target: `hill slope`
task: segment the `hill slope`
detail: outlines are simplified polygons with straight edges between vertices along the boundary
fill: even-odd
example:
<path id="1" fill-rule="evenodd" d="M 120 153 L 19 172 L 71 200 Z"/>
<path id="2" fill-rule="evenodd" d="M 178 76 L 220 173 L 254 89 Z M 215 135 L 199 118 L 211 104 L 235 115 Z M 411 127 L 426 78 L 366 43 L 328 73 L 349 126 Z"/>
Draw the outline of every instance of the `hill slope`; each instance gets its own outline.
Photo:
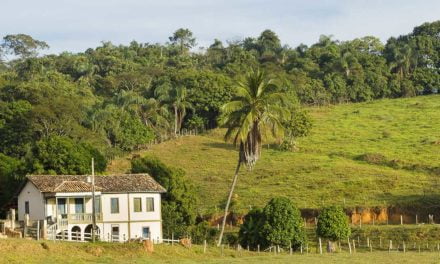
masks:
<path id="1" fill-rule="evenodd" d="M 262 157 L 253 172 L 242 170 L 236 190 L 238 195 L 236 209 L 245 209 L 255 205 L 263 205 L 273 196 L 281 195 L 288 196 L 301 208 L 315 208 L 331 204 L 337 204 L 348 207 L 361 206 L 378 206 L 402 204 L 430 203 L 440 201 L 439 191 L 440 137 L 440 95 L 403 99 L 383 100 L 366 103 L 352 104 L 309 109 L 315 123 L 310 136 L 299 140 L 299 152 L 280 152 L 273 146 L 263 149 Z M 232 145 L 222 140 L 222 130 L 216 130 L 207 135 L 183 137 L 154 146 L 141 154 L 154 154 L 167 164 L 183 168 L 197 187 L 199 192 L 201 213 L 212 212 L 225 199 L 237 160 L 237 153 Z M 128 157 L 113 161 L 107 172 L 124 172 L 130 170 L 130 161 Z"/>

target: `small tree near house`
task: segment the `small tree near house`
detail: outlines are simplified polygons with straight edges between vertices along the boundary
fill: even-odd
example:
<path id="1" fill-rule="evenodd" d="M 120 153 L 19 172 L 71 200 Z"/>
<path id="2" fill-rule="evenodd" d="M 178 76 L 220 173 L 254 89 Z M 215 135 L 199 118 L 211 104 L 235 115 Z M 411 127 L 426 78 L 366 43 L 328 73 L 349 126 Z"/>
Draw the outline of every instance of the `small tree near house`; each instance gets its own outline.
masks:
<path id="1" fill-rule="evenodd" d="M 288 198 L 280 197 L 271 199 L 263 210 L 263 215 L 264 219 L 261 234 L 262 238 L 267 244 L 267 246 L 275 246 L 288 247 L 290 246 L 295 249 L 300 247 L 305 242 L 306 238 L 299 209 L 296 208 Z"/>
<path id="2" fill-rule="evenodd" d="M 323 238 L 328 239 L 328 245 L 327 250 L 332 253 L 335 249 L 334 242 L 339 240 L 346 239 L 350 236 L 351 232 L 347 215 L 344 212 L 341 207 L 331 206 L 322 210 L 318 217 L 317 230 L 316 228 L 317 236 Z"/>

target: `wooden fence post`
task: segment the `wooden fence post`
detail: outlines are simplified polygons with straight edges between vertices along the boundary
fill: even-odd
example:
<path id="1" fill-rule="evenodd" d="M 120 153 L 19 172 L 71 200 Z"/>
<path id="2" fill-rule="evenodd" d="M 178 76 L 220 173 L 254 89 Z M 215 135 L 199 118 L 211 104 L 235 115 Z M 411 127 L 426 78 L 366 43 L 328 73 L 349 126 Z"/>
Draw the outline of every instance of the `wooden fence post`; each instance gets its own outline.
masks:
<path id="1" fill-rule="evenodd" d="M 356 253 L 356 249 L 355 240 L 352 240 L 353 244 L 353 252 Z"/>
<path id="2" fill-rule="evenodd" d="M 380 247 L 381 250 L 382 248 L 382 239 L 383 238 L 379 237 Z"/>
<path id="3" fill-rule="evenodd" d="M 350 240 L 348 237 L 348 241 L 349 253 L 352 254 L 352 250 Z"/>
<path id="4" fill-rule="evenodd" d="M 221 255 L 223 258 L 224 252 L 224 246 L 222 243 L 221 248 Z"/>
<path id="5" fill-rule="evenodd" d="M 400 220 L 402 226 L 403 224 L 403 217 L 404 216 L 400 215 Z"/>
<path id="6" fill-rule="evenodd" d="M 292 245 L 290 240 L 289 245 L 289 254 L 292 255 Z M 301 245 L 301 252 L 302 250 L 302 243 Z"/>
<path id="7" fill-rule="evenodd" d="M 370 241 L 368 236 L 367 238 L 367 247 L 371 246 L 370 245 Z"/>
<path id="8" fill-rule="evenodd" d="M 205 255 L 206 252 L 207 244 L 206 240 L 204 240 L 204 245 L 203 252 Z"/>
<path id="9" fill-rule="evenodd" d="M 37 234 L 36 232 L 37 237 L 37 241 L 40 240 L 40 222 L 38 219 L 37 224 Z"/>
<path id="10" fill-rule="evenodd" d="M 406 248 L 405 241 L 403 241 L 403 253 L 406 253 Z"/>
<path id="11" fill-rule="evenodd" d="M 319 236 L 319 251 L 321 255 L 322 253 L 322 246 L 321 239 Z"/>
<path id="12" fill-rule="evenodd" d="M 300 253 L 303 254 L 303 247 L 302 242 L 300 248 Z"/>
<path id="13" fill-rule="evenodd" d="M 418 223 L 418 215 L 416 213 L 415 220 L 416 218 L 415 222 L 416 220 L 416 226 Z"/>
<path id="14" fill-rule="evenodd" d="M 260 245 L 258 243 L 257 248 L 258 256 L 260 253 Z"/>
<path id="15" fill-rule="evenodd" d="M 392 240 L 389 240 L 389 249 L 388 247 L 389 251 L 390 253 L 392 249 Z"/>

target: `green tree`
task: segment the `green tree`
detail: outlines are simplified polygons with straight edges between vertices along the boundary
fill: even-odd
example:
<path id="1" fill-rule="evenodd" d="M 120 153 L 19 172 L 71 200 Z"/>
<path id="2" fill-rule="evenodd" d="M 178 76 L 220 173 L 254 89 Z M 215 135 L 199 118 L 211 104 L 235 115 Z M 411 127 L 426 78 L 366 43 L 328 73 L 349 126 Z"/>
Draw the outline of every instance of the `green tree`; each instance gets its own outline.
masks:
<path id="1" fill-rule="evenodd" d="M 263 133 L 270 133 L 276 138 L 283 137 L 284 133 L 283 121 L 289 118 L 289 113 L 287 108 L 282 106 L 285 102 L 285 94 L 281 92 L 273 79 L 268 79 L 262 71 L 255 70 L 246 76 L 245 81 L 238 83 L 236 96 L 233 100 L 222 107 L 222 111 L 221 124 L 227 128 L 225 136 L 225 140 L 233 139 L 234 144 L 239 146 L 239 153 L 238 162 L 233 179 L 226 204 L 218 245 L 221 245 L 225 225 L 229 207 L 238 176 L 239 170 L 242 163 L 246 165 L 249 169 L 253 168 L 260 156 L 262 136 Z"/>
<path id="2" fill-rule="evenodd" d="M 182 54 L 196 45 L 196 40 L 193 36 L 193 33 L 188 29 L 180 28 L 173 33 L 173 36 L 169 37 L 169 40 L 174 44 L 178 45 L 180 49 L 180 54 Z"/>
<path id="3" fill-rule="evenodd" d="M 3 205 L 10 201 L 24 176 L 25 172 L 24 164 L 20 160 L 7 156 L 0 152 L 0 205 Z M 0 206 L 0 214 L 2 209 Z"/>
<path id="4" fill-rule="evenodd" d="M 328 239 L 332 242 L 348 238 L 351 232 L 347 216 L 341 207 L 333 206 L 332 207 L 324 208 L 320 213 L 318 217 L 317 229 L 316 230 L 317 236 Z"/>
<path id="5" fill-rule="evenodd" d="M 69 138 L 60 136 L 51 136 L 36 143 L 31 159 L 28 161 L 30 164 L 32 173 L 42 174 L 46 173 L 51 174 L 86 174 L 90 173 L 90 162 L 93 157 L 95 160 L 95 170 L 102 173 L 105 169 L 107 164 L 106 158 L 95 148 L 85 143 L 79 143 Z"/>
<path id="6" fill-rule="evenodd" d="M 33 39 L 31 36 L 24 34 L 18 34 L 14 35 L 8 35 L 3 38 L 3 42 L 1 46 L 5 51 L 6 53 L 11 54 L 18 56 L 22 58 L 27 58 L 37 56 L 37 51 L 41 49 L 48 49 L 49 45 L 46 42 Z"/>
<path id="7" fill-rule="evenodd" d="M 182 127 L 183 122 L 188 110 L 193 108 L 192 104 L 188 100 L 187 93 L 187 89 L 182 86 L 171 87 L 169 83 L 165 83 L 165 84 L 158 87 L 155 91 L 156 95 L 160 101 L 170 106 L 170 107 L 174 113 L 174 135 L 176 136 L 180 131 Z"/>
<path id="8" fill-rule="evenodd" d="M 290 245 L 294 248 L 299 248 L 305 241 L 306 237 L 300 212 L 292 203 L 288 198 L 280 197 L 278 198 L 274 198 L 270 200 L 263 210 L 264 222 L 261 231 L 261 235 L 267 247 L 271 245 L 276 246 L 288 247 Z"/>
<path id="9" fill-rule="evenodd" d="M 264 245 L 263 240 L 261 233 L 262 228 L 264 223 L 264 217 L 263 210 L 257 208 L 253 209 L 247 213 L 243 220 L 243 223 L 240 227 L 239 232 L 239 237 L 240 243 L 245 249 L 248 245 L 252 249 L 257 249 L 258 245 L 262 246 Z"/>

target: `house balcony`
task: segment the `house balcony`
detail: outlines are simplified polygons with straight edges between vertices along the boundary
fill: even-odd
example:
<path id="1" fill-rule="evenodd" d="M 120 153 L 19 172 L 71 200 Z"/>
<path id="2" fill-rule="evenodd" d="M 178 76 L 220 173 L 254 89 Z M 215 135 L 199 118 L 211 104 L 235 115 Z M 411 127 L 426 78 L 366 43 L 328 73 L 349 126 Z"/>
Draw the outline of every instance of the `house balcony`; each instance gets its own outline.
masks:
<path id="1" fill-rule="evenodd" d="M 68 225 L 69 224 L 88 224 L 92 223 L 93 219 L 92 213 L 75 213 L 73 214 L 69 214 L 59 215 L 57 218 L 57 223 L 59 227 L 63 227 Z M 102 214 L 100 213 L 96 213 L 96 222 L 101 222 L 102 220 Z"/>

